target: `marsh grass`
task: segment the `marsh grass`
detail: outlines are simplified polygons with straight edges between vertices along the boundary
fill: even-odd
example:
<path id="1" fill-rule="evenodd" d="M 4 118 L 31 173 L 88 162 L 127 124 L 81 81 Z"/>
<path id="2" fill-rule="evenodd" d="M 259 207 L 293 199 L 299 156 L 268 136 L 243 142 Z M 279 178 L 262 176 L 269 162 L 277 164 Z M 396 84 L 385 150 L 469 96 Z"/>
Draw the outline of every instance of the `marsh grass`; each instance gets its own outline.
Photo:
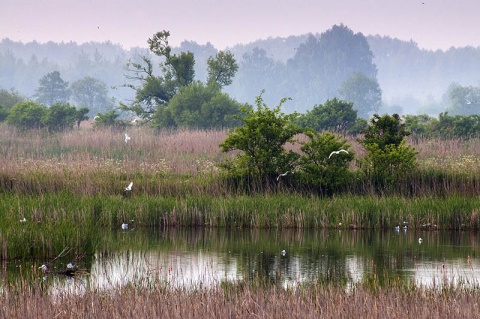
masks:
<path id="1" fill-rule="evenodd" d="M 419 172 L 410 176 L 404 176 L 396 185 L 378 190 L 360 175 L 357 168 L 352 182 L 343 193 L 327 198 L 306 190 L 299 191 L 289 188 L 288 175 L 283 183 L 272 185 L 260 192 L 253 190 L 246 192 L 233 188 L 216 165 L 234 154 L 222 154 L 218 146 L 227 136 L 227 131 L 170 131 L 156 132 L 147 128 L 129 128 L 128 132 L 132 139 L 126 144 L 121 131 L 105 129 L 81 129 L 59 134 L 47 135 L 36 132 L 17 132 L 1 124 L 0 135 L 0 246 L 3 259 L 53 257 L 66 246 L 77 247 L 80 254 L 91 252 L 99 227 L 115 228 L 125 221 L 131 221 L 138 227 L 173 227 L 178 226 L 248 228 L 391 228 L 406 220 L 412 228 L 478 230 L 480 225 L 480 139 L 443 141 L 437 140 L 416 140 L 414 146 L 418 149 Z M 357 157 L 362 155 L 362 148 L 353 138 L 349 138 Z M 123 190 L 130 182 L 134 182 L 133 191 L 128 193 Z M 21 218 L 26 218 L 27 223 L 20 223 Z M 289 147 L 298 148 L 298 144 Z"/>
<path id="2" fill-rule="evenodd" d="M 477 301 L 480 296 L 478 289 L 445 288 L 440 291 L 420 288 L 407 288 L 395 285 L 372 290 L 368 285 L 359 284 L 349 289 L 340 285 L 316 283 L 304 285 L 294 289 L 284 289 L 274 285 L 254 285 L 246 283 L 233 285 L 227 284 L 208 289 L 168 289 L 163 285 L 153 285 L 148 287 L 128 286 L 107 291 L 89 291 L 79 294 L 52 292 L 44 289 L 41 284 L 28 284 L 5 287 L 1 292 L 0 314 L 7 318 L 122 318 L 126 317 L 157 318 L 229 318 L 233 317 L 250 318 L 279 318 L 287 316 L 293 318 L 398 318 L 476 318 L 480 309 Z"/>

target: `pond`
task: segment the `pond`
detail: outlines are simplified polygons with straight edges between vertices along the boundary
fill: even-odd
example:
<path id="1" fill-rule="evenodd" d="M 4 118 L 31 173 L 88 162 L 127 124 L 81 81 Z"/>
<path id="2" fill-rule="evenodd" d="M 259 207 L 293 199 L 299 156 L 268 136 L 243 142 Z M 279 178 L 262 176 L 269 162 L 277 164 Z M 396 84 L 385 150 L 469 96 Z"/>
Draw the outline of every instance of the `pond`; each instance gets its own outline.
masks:
<path id="1" fill-rule="evenodd" d="M 192 228 L 149 229 L 130 227 L 124 230 L 118 229 L 109 234 L 118 244 L 119 249 L 97 252 L 92 256 L 81 259 L 76 266 L 87 270 L 89 274 L 71 278 L 52 273 L 42 274 L 37 263 L 8 262 L 3 265 L 4 281 L 19 278 L 27 272 L 31 272 L 46 284 L 51 290 L 80 292 L 90 289 L 108 290 L 127 285 L 151 285 L 161 283 L 167 287 L 188 288 L 209 287 L 225 282 L 260 280 L 286 287 L 294 287 L 304 283 L 318 281 L 348 284 L 374 280 L 379 284 L 395 281 L 432 287 L 444 284 L 478 286 L 480 278 L 480 259 L 477 233 L 462 231 L 456 232 L 409 230 L 347 230 L 343 229 L 317 230 L 260 230 Z M 64 269 L 68 260 L 58 260 L 49 265 L 51 270 Z"/>

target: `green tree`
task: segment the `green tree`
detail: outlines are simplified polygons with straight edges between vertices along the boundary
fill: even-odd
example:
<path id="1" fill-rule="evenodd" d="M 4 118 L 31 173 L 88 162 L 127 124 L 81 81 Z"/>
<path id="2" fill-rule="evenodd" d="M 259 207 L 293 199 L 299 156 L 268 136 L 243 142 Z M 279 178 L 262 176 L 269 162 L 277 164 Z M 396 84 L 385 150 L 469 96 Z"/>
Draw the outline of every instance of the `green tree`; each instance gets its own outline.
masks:
<path id="1" fill-rule="evenodd" d="M 362 162 L 362 167 L 364 171 L 374 184 L 381 186 L 393 183 L 413 172 L 417 166 L 416 157 L 417 151 L 410 145 L 405 145 L 405 137 L 411 133 L 405 129 L 405 125 L 398 114 L 378 116 L 378 114 L 374 114 L 364 136 L 360 141 L 363 145 L 367 153 Z"/>
<path id="2" fill-rule="evenodd" d="M 12 89 L 9 91 L 5 89 L 0 89 L 0 106 L 4 107 L 8 110 L 12 108 L 16 103 L 25 101 L 25 98 L 19 94 L 16 90 Z"/>
<path id="3" fill-rule="evenodd" d="M 76 102 L 76 104 L 89 109 L 90 116 L 101 112 L 109 111 L 113 109 L 113 105 L 112 101 L 108 97 L 108 92 L 106 84 L 102 81 L 88 76 L 84 78 L 77 81 L 73 82 L 70 86 L 72 100 Z"/>
<path id="4" fill-rule="evenodd" d="M 187 86 L 182 87 L 178 93 L 173 97 L 166 108 L 168 111 L 170 122 L 174 126 L 178 126 L 188 128 L 200 128 L 205 129 L 230 127 L 240 124 L 238 117 L 241 115 L 240 104 L 220 91 L 220 87 L 215 83 L 211 83 L 207 85 L 200 82 L 195 82 Z M 165 117 L 165 113 L 154 115 L 154 125 L 158 127 L 168 123 L 155 122 Z M 167 112 L 163 108 L 159 108 L 157 112 Z"/>
<path id="5" fill-rule="evenodd" d="M 114 110 L 104 113 L 98 113 L 94 118 L 94 126 L 99 127 L 118 127 L 122 128 L 126 126 L 126 123 L 117 118 L 121 115 L 116 112 L 116 110 Z"/>
<path id="6" fill-rule="evenodd" d="M 333 132 L 338 132 L 344 134 L 348 132 L 355 124 L 357 117 L 357 111 L 353 109 L 353 103 L 343 101 L 336 98 L 331 100 L 327 100 L 324 104 L 316 105 L 310 110 L 305 113 L 307 114 L 300 115 L 294 122 L 303 127 L 309 127 L 317 131 L 326 130 Z"/>
<path id="7" fill-rule="evenodd" d="M 480 87 L 470 86 L 462 86 L 453 82 L 448 89 L 445 98 L 450 106 L 448 107 L 447 111 L 453 115 L 465 115 L 478 114 L 480 106 Z"/>
<path id="8" fill-rule="evenodd" d="M 77 110 L 75 117 L 77 125 L 78 129 L 79 128 L 82 121 L 87 121 L 89 118 L 88 114 L 90 110 L 88 108 L 84 107 Z"/>
<path id="9" fill-rule="evenodd" d="M 382 103 L 382 93 L 377 80 L 369 77 L 359 72 L 355 72 L 352 76 L 347 79 L 342 85 L 339 91 L 343 99 L 353 102 L 353 106 L 358 112 L 358 116 L 362 118 L 368 119 L 371 113 L 377 113 Z"/>
<path id="10" fill-rule="evenodd" d="M 301 183 L 323 194 L 331 195 L 339 191 L 349 183 L 351 179 L 351 174 L 349 171 L 349 164 L 354 158 L 354 152 L 348 149 L 350 146 L 346 140 L 334 134 L 327 132 L 320 134 L 312 130 L 308 130 L 304 133 L 309 140 L 302 143 L 301 150 L 303 153 L 299 161 L 300 172 L 299 172 Z M 348 153 L 342 152 L 335 154 L 331 153 L 340 150 L 344 150 Z"/>
<path id="11" fill-rule="evenodd" d="M 43 104 L 47 106 L 51 106 L 56 103 L 67 103 L 70 96 L 70 92 L 68 86 L 68 82 L 64 81 L 61 77 L 59 71 L 54 71 L 42 77 L 39 81 L 39 85 L 34 96 L 37 102 Z"/>
<path id="12" fill-rule="evenodd" d="M 278 175 L 287 171 L 292 171 L 300 155 L 290 150 L 286 150 L 285 145 L 288 143 L 294 143 L 294 136 L 302 130 L 291 122 L 298 114 L 285 114 L 281 112 L 281 106 L 287 99 L 282 99 L 277 107 L 271 109 L 263 102 L 262 95 L 256 97 L 256 103 L 257 109 L 246 107 L 242 107 L 242 111 L 246 115 L 242 118 L 243 126 L 234 128 L 220 145 L 223 152 L 227 152 L 235 150 L 241 151 L 233 161 L 226 161 L 223 166 L 229 173 L 233 177 L 237 177 L 250 178 L 261 185 L 277 179 Z"/>
<path id="13" fill-rule="evenodd" d="M 157 76 L 154 73 L 153 65 L 150 58 L 143 55 L 138 63 L 130 60 L 127 66 L 127 79 L 140 84 L 127 84 L 126 86 L 131 88 L 136 91 L 135 99 L 131 105 L 121 105 L 121 109 L 134 112 L 136 115 L 145 119 L 151 119 L 157 108 L 167 105 L 170 100 L 178 91 L 181 87 L 186 86 L 192 83 L 194 79 L 195 73 L 194 69 L 195 61 L 193 53 L 189 52 L 183 52 L 179 55 L 173 54 L 168 42 L 170 32 L 166 31 L 158 32 L 147 41 L 151 52 L 164 59 L 164 62 L 159 64 L 163 75 Z"/>
<path id="14" fill-rule="evenodd" d="M 231 84 L 236 73 L 238 69 L 238 65 L 235 60 L 233 54 L 229 52 L 219 51 L 215 57 L 210 57 L 207 62 L 208 68 L 208 76 L 207 83 L 212 83 L 210 82 L 216 83 L 222 87 L 227 86 Z"/>
<path id="15" fill-rule="evenodd" d="M 72 129 L 77 119 L 77 111 L 75 107 L 71 106 L 67 103 L 57 103 L 48 108 L 47 108 L 43 115 L 41 119 L 42 126 L 52 132 L 64 131 L 65 130 Z"/>
<path id="16" fill-rule="evenodd" d="M 40 104 L 38 104 L 32 101 L 23 101 L 25 102 L 20 102 L 14 105 L 10 111 L 6 119 L 6 123 L 15 127 L 22 129 L 27 129 L 40 128 L 43 126 L 41 121 L 44 115 L 47 111 L 46 107 Z"/>

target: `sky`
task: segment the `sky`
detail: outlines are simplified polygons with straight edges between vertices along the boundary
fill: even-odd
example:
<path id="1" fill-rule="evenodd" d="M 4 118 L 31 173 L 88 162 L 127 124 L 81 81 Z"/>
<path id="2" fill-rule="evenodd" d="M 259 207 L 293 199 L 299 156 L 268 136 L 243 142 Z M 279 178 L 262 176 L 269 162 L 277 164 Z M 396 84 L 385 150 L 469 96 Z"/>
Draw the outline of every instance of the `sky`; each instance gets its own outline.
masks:
<path id="1" fill-rule="evenodd" d="M 381 35 L 408 41 L 413 40 L 420 48 L 433 50 L 467 46 L 480 47 L 480 0 L 474 0 L 0 0 L 0 39 L 8 38 L 14 41 L 31 42 L 75 42 L 79 44 L 92 41 L 99 42 L 109 41 L 121 45 L 126 49 L 133 47 L 147 47 L 147 40 L 159 31 L 166 30 L 170 31 L 169 45 L 177 46 L 184 40 L 205 44 L 209 42 L 221 51 L 236 44 L 246 44 L 259 39 L 324 32 L 336 24 L 344 24 L 356 33 L 360 32 L 366 35 Z"/>

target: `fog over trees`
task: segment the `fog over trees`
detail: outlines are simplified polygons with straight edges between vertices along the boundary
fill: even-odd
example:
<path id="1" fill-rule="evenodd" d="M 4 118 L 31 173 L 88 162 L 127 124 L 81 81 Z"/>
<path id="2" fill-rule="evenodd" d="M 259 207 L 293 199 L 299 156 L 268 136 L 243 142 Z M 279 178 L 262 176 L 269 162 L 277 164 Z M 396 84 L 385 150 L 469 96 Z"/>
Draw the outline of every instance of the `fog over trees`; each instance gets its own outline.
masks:
<path id="1" fill-rule="evenodd" d="M 230 84 L 222 90 L 239 103 L 253 104 L 257 95 L 264 89 L 262 97 L 268 105 L 273 105 L 282 97 L 293 98 L 282 106 L 283 111 L 304 113 L 334 97 L 352 102 L 359 116 L 367 119 L 375 113 L 423 114 L 436 115 L 442 112 L 461 115 L 476 114 L 480 98 L 479 88 L 480 48 L 467 47 L 433 51 L 421 50 L 415 42 L 377 36 L 365 36 L 342 25 L 337 25 L 322 33 L 262 39 L 246 44 L 239 44 L 225 50 L 232 53 L 238 65 L 238 69 Z M 77 107 L 89 107 L 91 117 L 97 112 L 108 112 L 121 103 L 131 103 L 135 98 L 135 91 L 129 88 L 126 67 L 128 62 L 142 63 L 142 57 L 147 57 L 155 67 L 163 62 L 162 57 L 154 54 L 147 47 L 147 40 L 150 35 L 145 35 L 145 48 L 123 49 L 120 45 L 109 42 L 100 43 L 92 42 L 83 44 L 50 42 L 42 44 L 35 42 L 24 43 L 3 39 L 0 43 L 0 89 L 11 91 L 25 99 L 41 102 L 39 92 L 43 80 L 61 79 L 72 90 L 68 102 Z M 208 82 L 208 60 L 220 52 L 209 43 L 201 44 L 191 41 L 183 41 L 179 47 L 172 48 L 172 54 L 193 53 L 195 61 L 195 81 Z M 99 96 L 94 102 L 88 101 L 83 93 L 95 87 Z"/>

